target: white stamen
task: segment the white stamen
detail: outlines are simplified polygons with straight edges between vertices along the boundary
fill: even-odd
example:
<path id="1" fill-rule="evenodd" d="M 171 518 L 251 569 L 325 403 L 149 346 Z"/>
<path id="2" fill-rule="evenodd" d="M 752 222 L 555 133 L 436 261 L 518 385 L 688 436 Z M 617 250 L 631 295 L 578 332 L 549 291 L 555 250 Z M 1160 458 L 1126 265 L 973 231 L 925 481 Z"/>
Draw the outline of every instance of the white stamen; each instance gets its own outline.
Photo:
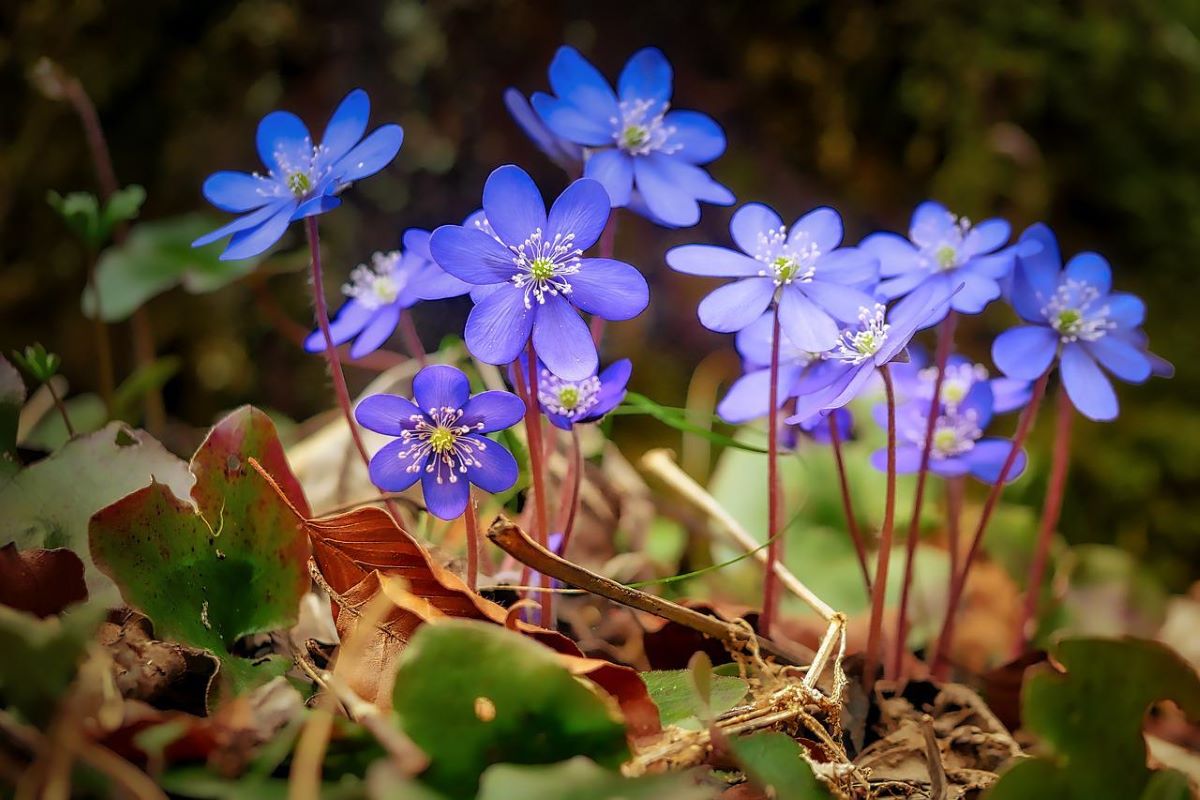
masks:
<path id="1" fill-rule="evenodd" d="M 684 146 L 680 143 L 671 143 L 670 139 L 676 132 L 676 127 L 665 123 L 664 118 L 669 105 L 655 100 L 620 101 L 619 106 L 620 117 L 610 117 L 610 124 L 614 126 L 613 140 L 617 147 L 632 155 L 643 156 L 655 152 L 670 154 L 677 152 Z M 657 109 L 657 113 L 651 112 Z"/>
<path id="2" fill-rule="evenodd" d="M 950 271 L 963 265 L 962 247 L 972 227 L 969 218 L 946 212 L 951 225 L 947 226 L 918 227 L 911 232 L 912 241 L 919 247 L 923 267 L 930 272 Z"/>
<path id="3" fill-rule="evenodd" d="M 538 228 L 524 242 L 516 246 L 506 245 L 513 254 L 513 262 L 517 270 L 510 278 L 515 286 L 524 290 L 524 304 L 527 309 L 532 308 L 531 296 L 540 304 L 544 304 L 547 295 L 569 295 L 572 287 L 567 277 L 579 272 L 582 267 L 581 258 L 583 251 L 575 246 L 575 233 L 556 233 L 552 241 L 544 240 L 542 228 Z"/>
<path id="4" fill-rule="evenodd" d="M 269 197 L 293 196 L 300 200 L 308 199 L 321 185 L 332 171 L 333 165 L 328 158 L 328 149 L 324 144 L 313 146 L 310 139 L 306 137 L 297 148 L 290 149 L 281 145 L 274 151 L 273 158 L 278 171 L 271 169 L 265 177 L 256 172 L 253 177 L 262 179 L 263 183 L 255 190 L 260 196 Z"/>
<path id="5" fill-rule="evenodd" d="M 757 243 L 753 257 L 767 266 L 757 274 L 762 277 L 770 277 L 777 287 L 797 282 L 804 283 L 810 282 L 814 278 L 816 271 L 816 263 L 822 254 L 816 243 L 812 241 L 806 232 L 802 232 L 795 237 L 795 241 L 789 243 L 787 225 L 782 225 L 776 229 L 770 229 L 757 235 Z"/>
<path id="6" fill-rule="evenodd" d="M 398 250 L 385 253 L 376 252 L 371 259 L 371 265 L 360 264 L 350 273 L 350 279 L 341 289 L 346 296 L 356 299 L 366 308 L 373 310 L 394 302 L 407 283 L 407 276 L 399 270 L 401 254 Z"/>
<path id="7" fill-rule="evenodd" d="M 1103 297 L 1098 288 L 1081 281 L 1068 279 L 1057 287 L 1055 293 L 1040 311 L 1058 333 L 1062 342 L 1095 341 L 1103 337 L 1117 325 L 1109 319 L 1111 311 L 1107 304 L 1092 307 Z"/>
<path id="8" fill-rule="evenodd" d="M 560 378 L 547 370 L 542 370 L 538 388 L 538 395 L 541 405 L 549 412 L 574 420 L 584 417 L 599 401 L 598 395 L 602 385 L 597 375 L 581 381 L 568 381 Z"/>
<path id="9" fill-rule="evenodd" d="M 874 308 L 860 307 L 859 318 L 860 329 L 856 331 L 843 331 L 835 348 L 828 353 L 827 358 L 845 361 L 851 364 L 857 365 L 873 357 L 882 347 L 887 340 L 890 326 L 886 321 L 886 310 L 883 304 L 875 304 Z"/>
<path id="10" fill-rule="evenodd" d="M 466 436 L 473 430 L 481 430 L 484 426 L 483 421 L 470 425 L 458 425 L 463 415 L 462 409 L 445 406 L 430 408 L 425 415 L 411 415 L 410 420 L 415 427 L 401 432 L 401 440 L 409 445 L 397 454 L 398 459 L 411 460 L 405 471 L 412 473 L 419 472 L 423 466 L 426 473 L 434 474 L 438 485 L 444 482 L 457 483 L 459 475 L 465 475 L 471 466 L 478 467 L 483 466 L 477 456 L 487 447 L 483 442 Z"/>

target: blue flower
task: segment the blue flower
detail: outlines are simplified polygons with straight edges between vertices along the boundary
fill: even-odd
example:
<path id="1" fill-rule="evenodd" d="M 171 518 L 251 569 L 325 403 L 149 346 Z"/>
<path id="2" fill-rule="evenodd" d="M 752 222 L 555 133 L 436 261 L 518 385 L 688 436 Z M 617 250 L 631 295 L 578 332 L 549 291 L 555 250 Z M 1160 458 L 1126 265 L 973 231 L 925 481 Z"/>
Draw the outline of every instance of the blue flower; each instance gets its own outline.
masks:
<path id="1" fill-rule="evenodd" d="M 523 417 L 525 405 L 517 396 L 505 391 L 488 391 L 469 397 L 469 383 L 462 371 L 444 364 L 424 368 L 413 378 L 413 401 L 391 394 L 374 394 L 361 401 L 354 412 L 358 422 L 368 429 L 396 439 L 381 448 L 370 460 L 369 473 L 373 484 L 387 492 L 405 491 L 420 479 L 427 508 L 434 516 L 448 520 L 461 516 L 467 505 L 471 483 L 492 494 L 512 488 L 518 476 L 518 466 L 510 452 L 484 435 L 511 427 Z"/>
<path id="2" fill-rule="evenodd" d="M 555 375 L 538 360 L 538 405 L 553 425 L 564 430 L 569 430 L 575 425 L 599 420 L 622 402 L 626 395 L 626 388 L 631 375 L 632 365 L 629 359 L 622 359 L 612 363 L 605 369 L 583 380 L 567 381 Z M 527 357 L 523 355 L 510 366 L 510 379 L 516 384 L 515 370 L 520 369 L 522 378 L 527 374 L 528 364 Z"/>
<path id="3" fill-rule="evenodd" d="M 1048 227 L 1039 223 L 1026 230 L 1020 239 L 1033 241 L 1041 246 L 1037 253 L 1019 257 L 1012 283 L 1011 302 L 1018 315 L 1030 324 L 1007 330 L 993 342 L 992 354 L 994 362 L 1008 376 L 1024 380 L 1036 380 L 1051 367 L 1057 356 L 1063 385 L 1074 407 L 1089 419 L 1113 420 L 1120 411 L 1116 395 L 1105 371 L 1128 383 L 1143 383 L 1157 370 L 1169 372 L 1169 366 L 1146 351 L 1146 340 L 1140 328 L 1145 316 L 1145 304 L 1133 294 L 1111 292 L 1111 267 L 1101 255 L 1086 252 L 1076 255 L 1063 267 L 1055 237 Z"/>
<path id="4" fill-rule="evenodd" d="M 306 125 L 292 112 L 272 111 L 259 122 L 256 140 L 260 158 L 267 169 L 266 175 L 227 171 L 216 172 L 203 183 L 204 196 L 220 210 L 244 215 L 195 241 L 192 246 L 201 246 L 232 235 L 221 260 L 245 259 L 263 252 L 279 240 L 291 222 L 331 210 L 341 204 L 336 194 L 352 182 L 380 171 L 395 158 L 403 139 L 403 130 L 395 123 L 381 126 L 363 139 L 369 113 L 369 99 L 364 91 L 356 89 L 344 98 L 327 124 L 321 143 L 315 146 Z"/>
<path id="5" fill-rule="evenodd" d="M 473 287 L 443 271 L 433 260 L 429 250 L 430 232 L 418 229 L 410 229 L 404 233 L 402 250 L 373 254 L 370 265 L 362 264 L 354 269 L 342 290 L 348 298 L 329 325 L 333 341 L 336 346 L 354 339 L 349 355 L 355 359 L 361 358 L 382 346 L 397 328 L 402 312 L 422 300 L 446 299 L 468 293 Z M 305 349 L 313 354 L 325 350 L 324 336 L 319 329 L 312 332 L 304 342 Z"/>
<path id="6" fill-rule="evenodd" d="M 993 399 L 992 408 L 993 413 L 1007 413 L 1021 409 L 1028 403 L 1032 395 L 1031 381 L 1005 377 L 990 377 L 986 367 L 960 355 L 951 355 L 947 361 L 940 394 L 940 404 L 951 412 L 966 398 L 976 385 L 982 382 L 988 384 Z M 930 363 L 923 349 L 914 345 L 909 348 L 909 362 L 896 364 L 891 367 L 898 401 L 919 401 L 925 403 L 926 410 L 931 405 L 933 390 L 937 377 L 937 366 Z"/>
<path id="7" fill-rule="evenodd" d="M 612 259 L 583 257 L 583 253 L 597 241 L 611 212 L 606 191 L 598 182 L 585 178 L 573 182 L 556 200 L 547 215 L 541 194 L 527 172 L 510 164 L 494 171 L 485 184 L 482 203 L 491 236 L 482 225 L 443 226 L 434 232 L 430 242 L 431 254 L 446 272 L 486 290 L 479 292 L 465 328 L 465 341 L 472 354 L 488 364 L 508 364 L 516 359 L 530 338 L 535 352 L 554 374 L 565 380 L 581 381 L 595 374 L 598 366 L 597 352 L 588 328 L 576 310 L 611 320 L 626 320 L 638 315 L 649 303 L 647 282 L 632 265 Z"/>
<path id="8" fill-rule="evenodd" d="M 944 477 L 956 477 L 969 474 L 986 483 L 995 483 L 1014 445 L 1007 439 L 983 435 L 996 409 L 991 383 L 986 380 L 972 381 L 966 394 L 953 403 L 940 406 L 931 441 L 929 471 Z M 931 395 L 901 403 L 896 411 L 896 468 L 898 473 L 913 473 L 920 470 L 926 439 Z M 1007 481 L 1015 480 L 1024 471 L 1026 460 L 1024 452 L 1020 452 L 1008 474 Z M 872 454 L 872 465 L 883 472 L 887 470 L 887 456 L 885 448 Z M 875 419 L 882 427 L 886 427 L 886 407 L 875 408 Z"/>
<path id="9" fill-rule="evenodd" d="M 1010 237 L 1010 225 L 1002 219 L 989 219 L 973 226 L 966 218 L 957 217 L 937 202 L 925 201 L 914 210 L 907 239 L 895 233 L 880 232 L 867 237 L 859 246 L 879 259 L 881 281 L 876 291 L 880 298 L 886 301 L 905 296 L 921 285 L 940 286 L 946 293 L 961 284 L 963 288 L 955 294 L 950 304 L 929 320 L 928 325 L 939 323 L 951 308 L 963 314 L 977 314 L 1001 294 L 1000 283 L 1012 270 L 1015 256 L 1011 249 L 1002 249 Z"/>
<path id="10" fill-rule="evenodd" d="M 551 135 L 582 147 L 585 176 L 602 182 L 615 208 L 627 206 L 661 224 L 672 227 L 689 227 L 699 222 L 699 200 L 720 205 L 732 204 L 735 198 L 727 188 L 713 180 L 699 165 L 710 163 L 724 152 L 726 143 L 723 131 L 709 116 L 696 111 L 670 110 L 673 71 L 662 52 L 655 48 L 642 49 L 632 56 L 621 73 L 615 93 L 601 73 L 572 47 L 560 47 L 549 68 L 549 80 L 555 96 L 538 92 L 532 96 L 532 106 Z M 573 155 L 528 122 L 522 105 L 509 100 L 509 109 L 538 146 L 554 158 Z"/>
<path id="11" fill-rule="evenodd" d="M 701 302 L 698 311 L 702 324 L 716 332 L 734 332 L 746 327 L 759 318 L 774 300 L 778 300 L 780 321 L 784 333 L 796 347 L 819 353 L 835 346 L 839 337 L 838 321 L 845 323 L 856 321 L 861 308 L 874 306 L 873 290 L 878 271 L 877 260 L 855 247 L 838 248 L 843 236 L 842 220 L 835 210 L 824 207 L 808 212 L 788 228 L 776 212 L 763 204 L 752 203 L 739 208 L 732 218 L 729 230 L 740 251 L 709 245 L 682 245 L 667 252 L 666 261 L 674 270 L 695 275 L 740 278 L 713 291 Z"/>

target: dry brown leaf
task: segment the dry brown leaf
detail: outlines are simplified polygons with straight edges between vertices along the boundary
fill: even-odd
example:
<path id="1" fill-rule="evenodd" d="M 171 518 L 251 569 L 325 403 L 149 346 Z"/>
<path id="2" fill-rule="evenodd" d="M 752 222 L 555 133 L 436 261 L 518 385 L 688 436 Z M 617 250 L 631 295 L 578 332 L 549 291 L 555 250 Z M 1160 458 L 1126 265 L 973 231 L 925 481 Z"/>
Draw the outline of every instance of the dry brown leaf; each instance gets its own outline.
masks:
<path id="1" fill-rule="evenodd" d="M 87 600 L 88 594 L 84 578 L 84 565 L 78 556 L 70 549 L 32 549 L 18 552 L 15 542 L 0 548 L 0 604 L 33 614 L 43 618 L 57 614 L 70 605 Z"/>

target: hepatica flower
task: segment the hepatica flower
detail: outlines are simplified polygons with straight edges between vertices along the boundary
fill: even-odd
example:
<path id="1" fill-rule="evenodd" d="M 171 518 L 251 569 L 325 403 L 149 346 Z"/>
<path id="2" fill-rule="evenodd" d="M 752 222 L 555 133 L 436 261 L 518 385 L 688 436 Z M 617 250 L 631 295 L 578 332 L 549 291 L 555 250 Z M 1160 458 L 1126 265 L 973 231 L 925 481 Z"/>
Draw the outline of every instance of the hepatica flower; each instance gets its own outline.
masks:
<path id="1" fill-rule="evenodd" d="M 350 352 L 352 358 L 360 358 L 378 349 L 395 331 L 402 312 L 422 300 L 444 299 L 466 294 L 472 286 L 444 272 L 433 260 L 428 247 L 430 232 L 411 228 L 403 236 L 403 250 L 373 254 L 370 264 L 361 264 L 353 270 L 342 290 L 348 298 L 330 324 L 333 342 L 339 345 L 354 339 Z M 306 351 L 314 353 L 322 352 L 326 346 L 320 329 L 310 333 L 304 344 Z"/>
<path id="2" fill-rule="evenodd" d="M 979 383 L 987 383 L 992 396 L 992 412 L 1007 413 L 1024 407 L 1032 396 L 1032 386 L 1030 381 L 1004 377 L 991 377 L 986 367 L 960 355 L 951 355 L 947 361 L 940 394 L 940 404 L 950 411 L 955 410 Z M 937 366 L 929 363 L 925 351 L 916 346 L 909 348 L 910 362 L 894 364 L 891 369 L 899 402 L 918 401 L 925 403 L 926 410 L 930 407 L 937 376 Z"/>
<path id="3" fill-rule="evenodd" d="M 734 203 L 734 195 L 700 168 L 723 154 L 726 142 L 722 129 L 708 116 L 697 111 L 671 110 L 672 70 L 663 53 L 654 47 L 640 50 L 629 59 L 619 78 L 616 93 L 598 70 L 571 47 L 560 47 L 549 68 L 549 78 L 554 94 L 534 93 L 531 105 L 551 134 L 582 148 L 584 175 L 602 182 L 614 207 L 630 206 L 667 226 L 690 227 L 700 220 L 699 201 L 723 205 Z M 514 110 L 514 115 L 539 146 L 553 157 L 561 148 L 532 127 Z"/>
<path id="4" fill-rule="evenodd" d="M 484 435 L 510 427 L 523 417 L 525 406 L 517 396 L 505 391 L 488 391 L 469 397 L 469 383 L 462 371 L 442 364 L 423 368 L 413 379 L 413 401 L 391 394 L 371 395 L 359 403 L 355 413 L 357 421 L 370 430 L 396 438 L 373 455 L 368 469 L 373 483 L 386 492 L 404 491 L 420 479 L 427 508 L 434 516 L 448 520 L 462 515 L 468 502 L 470 483 L 492 493 L 505 491 L 515 483 L 519 471 L 515 459 L 506 449 Z"/>
<path id="5" fill-rule="evenodd" d="M 573 182 L 554 203 L 547 216 L 542 197 L 529 175 L 511 164 L 494 170 L 484 186 L 483 208 L 490 233 L 481 226 L 444 226 L 435 231 L 430 242 L 431 254 L 446 272 L 478 287 L 492 287 L 475 295 L 476 303 L 466 323 L 465 340 L 471 353 L 489 364 L 508 364 L 517 358 L 528 341 L 549 370 L 564 380 L 581 381 L 597 373 L 597 350 L 578 310 L 609 320 L 626 320 L 639 314 L 648 304 L 648 287 L 642 275 L 631 265 L 613 259 L 584 257 L 583 253 L 597 241 L 611 212 L 606 192 L 598 182 L 585 178 Z"/>
<path id="6" fill-rule="evenodd" d="M 618 360 L 600 372 L 582 380 L 574 381 L 561 379 L 548 369 L 538 360 L 538 400 L 542 411 L 555 427 L 569 431 L 574 425 L 597 421 L 621 403 L 626 395 L 626 388 L 633 368 L 629 359 Z M 527 374 L 528 364 L 527 357 L 523 355 L 510 368 L 510 376 L 515 384 L 515 370 L 520 368 L 522 377 Z"/>
<path id="7" fill-rule="evenodd" d="M 695 275 L 738 278 L 734 282 L 716 289 L 701 302 L 698 311 L 702 324 L 717 332 L 735 332 L 753 323 L 776 299 L 781 326 L 788 339 L 798 347 L 815 352 L 827 351 L 839 341 L 839 324 L 857 321 L 861 307 L 874 307 L 872 292 L 879 268 L 875 259 L 855 247 L 839 248 L 843 233 L 841 218 L 832 208 L 818 208 L 804 215 L 788 228 L 772 208 L 753 202 L 740 208 L 732 217 L 730 231 L 739 250 L 700 244 L 684 245 L 668 251 L 666 261 L 674 270 Z"/>
<path id="8" fill-rule="evenodd" d="M 331 117 L 319 144 L 314 143 L 305 124 L 296 115 L 285 111 L 272 111 L 259 122 L 256 140 L 259 154 L 267 173 L 216 172 L 203 183 L 204 196 L 218 209 L 243 215 L 224 226 L 194 241 L 193 246 L 201 246 L 231 235 L 230 243 L 220 257 L 224 260 L 244 259 L 263 252 L 279 240 L 291 222 L 331 210 L 341 204 L 337 194 L 352 182 L 378 172 L 395 158 L 404 137 L 401 127 L 394 124 L 383 125 L 364 138 L 370 106 L 366 93 L 356 88 L 343 99 Z"/>
<path id="9" fill-rule="evenodd" d="M 1014 255 L 1011 249 L 1003 249 L 1010 236 L 1010 225 L 1002 219 L 990 219 L 974 225 L 964 217 L 958 217 L 936 202 L 926 201 L 918 206 L 913 214 L 907 239 L 897 234 L 884 232 L 873 234 L 862 241 L 860 248 L 879 259 L 881 280 L 876 291 L 881 299 L 890 300 L 907 295 L 919 286 L 930 285 L 948 293 L 957 286 L 962 286 L 947 307 L 929 321 L 930 325 L 940 322 L 950 308 L 964 314 L 976 314 L 1000 295 L 1000 282 L 1013 269 Z"/>
<path id="10" fill-rule="evenodd" d="M 1155 362 L 1146 350 L 1145 339 L 1140 329 L 1145 315 L 1145 304 L 1135 295 L 1111 291 L 1111 267 L 1101 255 L 1086 252 L 1076 255 L 1063 268 L 1056 239 L 1048 227 L 1038 224 L 1025 231 L 1021 239 L 1032 239 L 1041 245 L 1040 252 L 1019 258 L 1012 284 L 1011 301 L 1019 316 L 1029 324 L 1006 331 L 994 340 L 992 354 L 996 365 L 1010 377 L 1027 380 L 1038 379 L 1058 359 L 1062 383 L 1074 407 L 1092 420 L 1113 420 L 1119 412 L 1118 400 L 1105 371 L 1125 382 L 1142 383 L 1151 376 Z"/>

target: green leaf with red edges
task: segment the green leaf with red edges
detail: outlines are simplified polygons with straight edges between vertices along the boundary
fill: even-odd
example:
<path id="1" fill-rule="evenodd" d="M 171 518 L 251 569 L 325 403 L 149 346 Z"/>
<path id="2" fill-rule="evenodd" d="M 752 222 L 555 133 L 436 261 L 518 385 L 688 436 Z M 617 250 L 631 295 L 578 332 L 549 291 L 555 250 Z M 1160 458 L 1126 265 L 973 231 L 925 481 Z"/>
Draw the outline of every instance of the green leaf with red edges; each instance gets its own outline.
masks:
<path id="1" fill-rule="evenodd" d="M 252 457 L 269 469 L 293 503 L 308 507 L 285 460 L 271 420 L 259 410 L 243 406 L 216 425 L 192 459 L 191 470 L 196 479 L 191 502 L 178 499 L 166 485 L 155 482 L 94 514 L 90 528 L 91 553 L 98 567 L 117 584 L 125 601 L 151 618 L 157 637 L 211 650 L 221 664 L 217 679 L 221 694 L 237 694 L 285 671 L 291 660 L 274 657 L 252 661 L 234 655 L 231 648 L 244 636 L 287 628 L 295 623 L 300 600 L 309 585 L 306 564 L 309 554 L 307 538 L 297 518 L 263 475 L 249 466 Z"/>

